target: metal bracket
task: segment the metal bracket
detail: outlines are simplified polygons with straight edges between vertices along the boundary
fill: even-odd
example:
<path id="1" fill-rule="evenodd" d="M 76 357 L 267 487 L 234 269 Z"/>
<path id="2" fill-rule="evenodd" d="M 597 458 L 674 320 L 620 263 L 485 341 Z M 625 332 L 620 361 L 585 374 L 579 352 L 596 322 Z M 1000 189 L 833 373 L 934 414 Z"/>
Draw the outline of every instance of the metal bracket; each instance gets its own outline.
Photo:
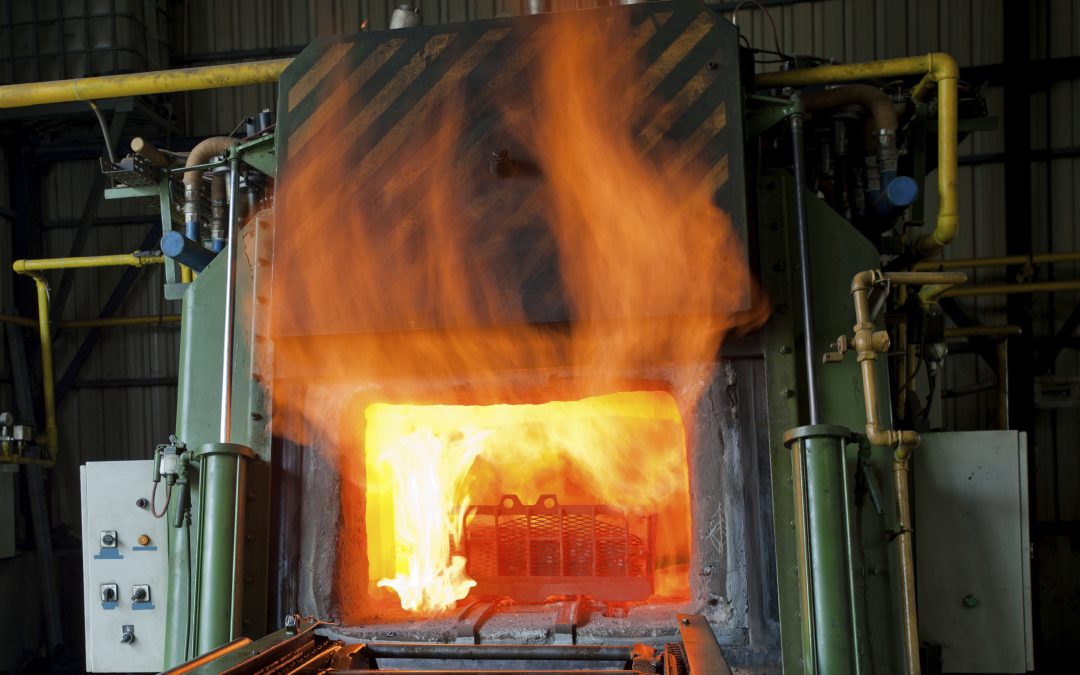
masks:
<path id="1" fill-rule="evenodd" d="M 679 630 L 686 656 L 689 675 L 733 675 L 731 668 L 728 664 L 707 620 L 702 615 L 694 615 L 678 614 Z"/>

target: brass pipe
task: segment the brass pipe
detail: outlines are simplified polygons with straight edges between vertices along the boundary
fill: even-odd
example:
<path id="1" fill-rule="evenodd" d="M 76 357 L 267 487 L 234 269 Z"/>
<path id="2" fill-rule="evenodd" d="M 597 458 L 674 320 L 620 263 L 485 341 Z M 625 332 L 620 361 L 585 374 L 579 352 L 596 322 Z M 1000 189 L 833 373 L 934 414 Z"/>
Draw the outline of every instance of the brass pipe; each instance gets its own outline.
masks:
<path id="1" fill-rule="evenodd" d="M 944 329 L 944 335 L 947 338 L 960 337 L 986 337 L 1013 336 L 1022 334 L 1022 330 L 1019 326 L 1011 325 L 996 325 L 994 326 L 974 326 L 951 328 Z"/>
<path id="2" fill-rule="evenodd" d="M 942 293 L 940 297 L 967 297 L 1001 295 L 1024 294 L 1033 293 L 1071 291 L 1080 290 L 1080 280 L 1064 280 L 1060 281 L 1037 282 L 1010 284 L 996 284 L 950 289 Z"/>
<path id="3" fill-rule="evenodd" d="M 908 430 L 889 430 L 882 427 L 878 411 L 878 397 L 875 370 L 877 355 L 889 351 L 890 341 L 887 331 L 875 331 L 869 303 L 869 293 L 873 287 L 885 281 L 885 276 L 878 270 L 868 270 L 854 275 L 851 290 L 854 300 L 856 318 L 852 346 L 856 353 L 862 377 L 866 422 L 866 435 L 872 444 L 892 448 L 899 452 L 902 447 L 912 447 L 918 444 L 920 438 L 916 432 Z"/>
<path id="4" fill-rule="evenodd" d="M 917 101 L 927 101 L 935 87 L 938 94 L 938 182 L 939 206 L 935 228 L 931 233 L 921 236 L 912 245 L 916 252 L 926 255 L 942 248 L 955 238 L 958 230 L 957 167 L 958 98 L 957 85 L 959 70 L 955 60 L 948 54 L 938 52 L 916 57 L 909 57 L 852 64 L 829 65 L 785 71 L 776 71 L 757 75 L 754 82 L 760 88 L 801 87 L 812 85 L 834 84 L 884 78 L 888 79 L 921 74 L 925 75 L 912 91 L 912 97 Z"/>
<path id="5" fill-rule="evenodd" d="M 869 301 L 870 292 L 876 285 L 888 282 L 907 284 L 943 285 L 950 283 L 962 283 L 966 278 L 963 274 L 898 272 L 884 274 L 877 269 L 857 273 L 853 279 L 851 289 L 854 299 L 856 319 L 852 344 L 857 354 L 861 372 L 866 413 L 866 435 L 872 444 L 893 448 L 893 469 L 897 516 L 897 539 L 901 586 L 905 654 L 907 674 L 916 675 L 920 674 L 918 628 L 911 521 L 910 493 L 908 483 L 908 469 L 911 452 L 921 441 L 920 434 L 911 430 L 892 430 L 883 428 L 878 413 L 878 397 L 875 373 L 876 354 L 887 352 L 890 343 L 886 331 L 875 331 Z"/>
<path id="6" fill-rule="evenodd" d="M 1025 255 L 1017 255 L 945 260 L 916 262 L 913 268 L 918 271 L 929 270 L 944 270 L 989 267 L 1050 264 L 1072 262 L 1080 262 L 1080 252 L 1062 252 Z"/>
<path id="7" fill-rule="evenodd" d="M 55 396 L 55 379 L 49 306 L 49 292 L 48 283 L 42 272 L 46 270 L 87 268 L 109 266 L 128 266 L 141 267 L 165 262 L 163 256 L 133 254 L 126 254 L 64 258 L 17 260 L 12 265 L 14 272 L 33 278 L 37 288 L 38 321 L 41 355 L 44 405 L 46 422 L 44 440 L 47 451 L 47 466 L 51 466 L 58 459 L 58 432 Z"/>
<path id="8" fill-rule="evenodd" d="M 0 86 L 0 108 L 12 108 L 54 103 L 59 103 L 199 90 L 276 82 L 282 72 L 293 59 L 272 60 L 104 76 Z"/>
<path id="9" fill-rule="evenodd" d="M 957 272 L 916 272 L 895 271 L 882 273 L 883 278 L 896 285 L 958 285 L 967 282 L 967 275 Z"/>
<path id="10" fill-rule="evenodd" d="M 893 465 L 894 489 L 896 493 L 898 558 L 901 578 L 905 641 L 905 651 L 908 674 L 918 675 L 920 670 L 915 581 L 909 484 L 909 456 L 902 459 L 894 458 Z"/>

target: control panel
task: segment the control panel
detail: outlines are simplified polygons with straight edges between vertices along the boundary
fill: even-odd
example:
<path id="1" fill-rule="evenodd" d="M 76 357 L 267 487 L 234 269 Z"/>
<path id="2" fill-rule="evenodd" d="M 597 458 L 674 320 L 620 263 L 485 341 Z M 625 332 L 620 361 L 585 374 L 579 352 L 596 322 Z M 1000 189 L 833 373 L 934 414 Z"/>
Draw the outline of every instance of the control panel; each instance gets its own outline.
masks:
<path id="1" fill-rule="evenodd" d="M 86 463 L 81 468 L 84 590 L 86 649 L 86 667 L 88 672 L 160 672 L 164 667 L 165 604 L 167 581 L 167 518 L 156 519 L 152 509 L 165 510 L 165 482 L 159 484 L 156 506 L 151 503 L 153 460 Z"/>

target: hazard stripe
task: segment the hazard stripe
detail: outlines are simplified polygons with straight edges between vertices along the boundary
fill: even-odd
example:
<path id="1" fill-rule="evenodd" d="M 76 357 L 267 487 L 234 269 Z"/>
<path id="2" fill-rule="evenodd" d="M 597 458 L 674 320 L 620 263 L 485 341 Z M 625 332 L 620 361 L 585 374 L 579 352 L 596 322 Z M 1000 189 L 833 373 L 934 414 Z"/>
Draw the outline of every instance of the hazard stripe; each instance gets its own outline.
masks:
<path id="1" fill-rule="evenodd" d="M 342 42 L 333 45 L 321 56 L 314 66 L 305 73 L 289 91 L 288 96 L 288 108 L 290 113 L 302 99 L 307 96 L 352 47 L 352 43 Z"/>
<path id="2" fill-rule="evenodd" d="M 468 50 L 453 63 L 447 71 L 423 96 L 420 100 L 406 111 L 389 131 L 381 137 L 369 151 L 365 153 L 346 185 L 339 184 L 331 187 L 330 193 L 326 195 L 313 218 L 328 217 L 327 210 L 348 201 L 348 197 L 363 187 L 371 177 L 401 146 L 435 107 L 445 101 L 457 88 L 468 73 L 511 31 L 510 27 L 487 30 Z M 344 152 L 350 153 L 351 147 Z"/>
<path id="3" fill-rule="evenodd" d="M 329 96 L 322 100 L 311 115 L 302 121 L 289 136 L 288 145 L 288 158 L 291 159 L 312 140 L 325 124 L 339 115 L 349 100 L 371 77 L 403 44 L 405 40 L 398 38 L 381 44 L 369 55 L 361 61 L 342 83 L 333 89 Z M 289 91 L 291 99 L 293 89 Z"/>

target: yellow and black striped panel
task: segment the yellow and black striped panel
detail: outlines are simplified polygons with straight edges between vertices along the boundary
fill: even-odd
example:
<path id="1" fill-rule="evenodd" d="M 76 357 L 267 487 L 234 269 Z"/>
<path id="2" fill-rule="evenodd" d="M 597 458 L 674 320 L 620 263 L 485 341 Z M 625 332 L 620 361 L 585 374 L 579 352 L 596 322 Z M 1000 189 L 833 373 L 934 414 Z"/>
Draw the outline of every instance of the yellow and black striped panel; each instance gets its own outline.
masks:
<path id="1" fill-rule="evenodd" d="M 573 319 L 561 291 L 554 240 L 544 220 L 544 181 L 541 171 L 519 171 L 513 180 L 494 179 L 488 156 L 505 148 L 514 162 L 529 168 L 529 141 L 508 130 L 508 117 L 529 104 L 539 56 L 568 18 L 601 31 L 614 20 L 629 20 L 629 34 L 597 69 L 597 74 L 634 67 L 638 85 L 604 112 L 616 124 L 630 128 L 642 154 L 675 169 L 688 164 L 705 169 L 699 185 L 685 185 L 687 193 L 707 188 L 744 238 L 746 219 L 737 30 L 712 10 L 694 0 L 678 0 L 547 15 L 517 17 L 320 39 L 311 44 L 281 75 L 277 135 L 278 177 L 274 279 L 287 284 L 303 268 L 305 283 L 336 289 L 342 281 L 334 256 L 351 255 L 355 264 L 386 264 L 385 274 L 365 276 L 367 282 L 385 283 L 387 297 L 408 266 L 393 267 L 395 257 L 422 256 L 429 224 L 422 221 L 444 190 L 464 189 L 471 197 L 459 236 L 472 253 L 463 275 L 475 274 L 478 310 L 472 320 L 491 325 L 524 318 L 533 322 L 558 322 Z M 274 313 L 274 333 L 281 336 L 428 327 L 429 308 L 388 303 L 357 315 L 341 297 L 341 311 L 298 312 L 288 307 Z M 504 297 L 490 298 L 489 280 L 505 290 Z M 453 175 L 431 176 L 436 167 L 454 167 Z M 327 293 L 325 303 L 339 302 L 337 293 Z"/>

